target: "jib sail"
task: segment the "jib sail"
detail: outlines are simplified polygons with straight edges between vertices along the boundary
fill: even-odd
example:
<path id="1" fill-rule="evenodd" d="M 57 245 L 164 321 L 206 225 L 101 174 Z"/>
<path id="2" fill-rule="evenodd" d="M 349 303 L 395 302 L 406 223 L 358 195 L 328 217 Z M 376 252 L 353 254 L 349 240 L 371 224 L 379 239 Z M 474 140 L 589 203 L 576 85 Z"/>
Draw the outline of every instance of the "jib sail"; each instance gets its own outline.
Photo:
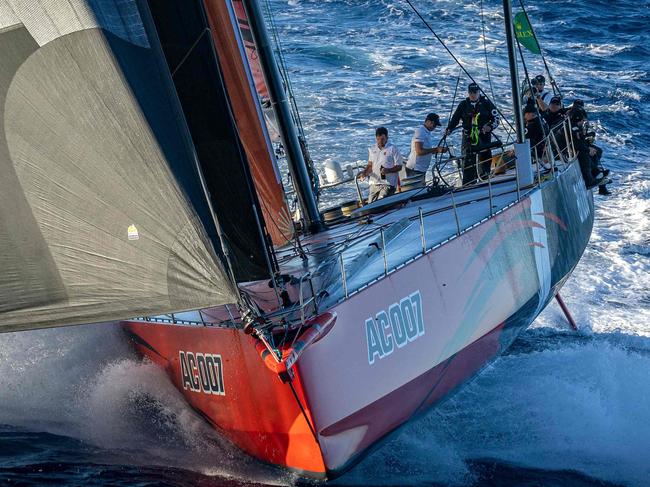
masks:
<path id="1" fill-rule="evenodd" d="M 268 275 L 263 238 L 246 226 L 256 219 L 240 144 L 233 145 L 232 117 L 219 118 L 228 111 L 221 92 L 205 100 L 208 107 L 221 107 L 206 117 L 195 105 L 182 105 L 193 133 L 189 133 L 167 66 L 150 21 L 147 5 L 134 0 L 0 1 L 0 331 L 4 331 L 104 321 L 192 309 L 237 301 L 237 290 L 223 256 L 222 245 L 244 265 L 231 269 L 238 279 Z M 177 59 L 175 82 L 182 78 L 190 90 L 190 77 L 199 71 L 190 55 L 186 60 Z M 203 170 L 212 201 L 207 200 L 199 168 Z M 209 126 L 197 136 L 198 119 Z M 188 53 L 185 45 L 177 45 L 178 52 Z M 236 211 L 236 216 L 220 218 L 229 211 Z M 214 137 L 215 132 L 227 132 L 227 137 Z M 211 213 L 209 202 L 214 206 L 217 218 Z"/>

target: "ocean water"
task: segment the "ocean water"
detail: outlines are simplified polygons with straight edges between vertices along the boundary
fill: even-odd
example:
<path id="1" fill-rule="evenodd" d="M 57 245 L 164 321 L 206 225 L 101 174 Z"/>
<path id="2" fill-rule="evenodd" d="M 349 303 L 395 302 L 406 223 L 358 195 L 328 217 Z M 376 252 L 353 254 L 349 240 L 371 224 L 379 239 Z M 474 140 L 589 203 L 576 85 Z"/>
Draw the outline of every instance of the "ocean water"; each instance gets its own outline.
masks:
<path id="1" fill-rule="evenodd" d="M 596 222 L 590 245 L 562 294 L 578 323 L 579 333 L 570 331 L 557 305 L 551 304 L 508 352 L 459 393 L 426 416 L 408 426 L 335 484 L 345 485 L 563 486 L 650 485 L 650 155 L 650 51 L 650 1 L 541 0 L 527 6 L 552 70 L 567 100 L 582 98 L 598 131 L 598 144 L 605 150 L 604 163 L 613 171 L 612 197 L 596 197 Z M 299 483 L 295 477 L 250 460 L 224 442 L 186 404 L 161 371 L 137 357 L 118 328 L 110 324 L 0 335 L 0 485 L 73 485 L 202 486 L 289 485 Z M 320 166 L 330 158 L 345 165 L 364 160 L 376 125 L 388 126 L 392 141 L 406 153 L 412 131 L 428 111 L 436 111 L 447 122 L 459 70 L 403 0 L 271 0 L 312 155 Z M 488 88 L 479 1 L 413 1 L 480 84 Z M 500 1 L 484 0 L 485 38 L 495 101 L 508 114 L 509 85 Z M 543 73 L 541 60 L 527 56 L 531 74 Z M 336 190 L 331 198 L 345 198 L 345 190 Z M 468 81 L 460 77 L 461 94 Z"/>

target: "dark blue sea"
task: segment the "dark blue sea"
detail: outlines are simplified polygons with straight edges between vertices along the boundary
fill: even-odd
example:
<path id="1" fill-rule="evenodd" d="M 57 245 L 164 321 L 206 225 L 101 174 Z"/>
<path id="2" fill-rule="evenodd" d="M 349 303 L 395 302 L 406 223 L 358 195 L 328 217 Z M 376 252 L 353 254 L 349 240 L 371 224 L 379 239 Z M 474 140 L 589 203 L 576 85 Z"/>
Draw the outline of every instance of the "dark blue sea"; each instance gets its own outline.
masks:
<path id="1" fill-rule="evenodd" d="M 336 483 L 340 485 L 565 486 L 650 486 L 650 116 L 650 1 L 539 0 L 526 6 L 566 101 L 583 98 L 604 153 L 604 164 L 613 171 L 612 197 L 596 197 L 596 224 L 589 248 L 562 292 L 580 327 L 579 334 L 569 330 L 558 307 L 552 303 L 506 354 L 463 390 L 421 420 L 411 424 Z M 139 486 L 198 486 L 297 485 L 296 477 L 256 463 L 228 445 L 189 408 L 161 371 L 137 357 L 114 325 L 97 325 L 0 336 L 0 485 Z M 345 165 L 365 160 L 376 125 L 388 126 L 393 141 L 406 153 L 412 132 L 428 111 L 436 111 L 447 122 L 459 69 L 403 0 L 274 0 L 270 1 L 312 154 L 319 167 L 329 159 Z M 413 0 L 416 6 L 481 85 L 488 88 L 479 0 Z M 500 0 L 484 0 L 485 41 L 495 101 L 508 114 L 509 85 Z M 544 72 L 540 57 L 526 55 L 531 75 Z M 468 81 L 461 76 L 461 92 Z"/>

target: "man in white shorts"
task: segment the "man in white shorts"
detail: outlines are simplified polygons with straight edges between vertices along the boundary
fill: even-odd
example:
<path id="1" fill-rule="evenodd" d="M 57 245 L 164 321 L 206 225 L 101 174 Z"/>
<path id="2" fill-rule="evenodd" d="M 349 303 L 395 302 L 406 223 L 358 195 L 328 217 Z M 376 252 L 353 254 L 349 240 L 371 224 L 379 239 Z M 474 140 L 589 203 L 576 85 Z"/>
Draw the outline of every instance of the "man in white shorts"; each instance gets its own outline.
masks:
<path id="1" fill-rule="evenodd" d="M 378 127 L 375 134 L 376 140 L 376 144 L 369 148 L 369 158 L 367 167 L 361 172 L 359 176 L 362 180 L 368 177 L 370 185 L 368 204 L 377 200 L 394 194 L 397 188 L 398 174 L 402 167 L 402 158 L 397 148 L 392 143 L 388 142 L 388 130 L 384 127 Z"/>
<path id="2" fill-rule="evenodd" d="M 433 154 L 447 152 L 449 148 L 443 147 L 434 147 L 433 134 L 434 129 L 441 125 L 437 114 L 433 113 L 429 113 L 426 117 L 424 123 L 416 129 L 411 142 L 411 151 L 406 166 L 406 173 L 408 177 L 415 176 L 424 176 L 429 168 Z"/>

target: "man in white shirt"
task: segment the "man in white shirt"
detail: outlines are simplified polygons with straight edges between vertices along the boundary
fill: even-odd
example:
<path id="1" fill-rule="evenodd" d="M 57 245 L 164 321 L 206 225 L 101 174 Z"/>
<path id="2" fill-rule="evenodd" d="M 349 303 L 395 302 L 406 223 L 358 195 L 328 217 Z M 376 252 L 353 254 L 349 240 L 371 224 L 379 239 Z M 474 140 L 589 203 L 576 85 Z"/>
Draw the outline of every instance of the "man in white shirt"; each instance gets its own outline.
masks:
<path id="1" fill-rule="evenodd" d="M 376 144 L 369 148 L 369 158 L 367 167 L 361 172 L 359 176 L 362 180 L 368 177 L 370 185 L 368 204 L 377 200 L 394 194 L 396 190 L 398 179 L 398 173 L 402 167 L 402 158 L 398 150 L 392 143 L 388 142 L 388 130 L 384 127 L 378 127 L 375 134 L 376 140 Z"/>
<path id="2" fill-rule="evenodd" d="M 416 128 L 414 135 L 411 142 L 411 151 L 406 166 L 406 173 L 408 177 L 415 176 L 424 176 L 430 165 L 433 154 L 447 152 L 449 148 L 443 147 L 434 147 L 433 132 L 437 126 L 440 126 L 439 116 L 434 113 L 429 113 L 426 117 L 423 125 Z"/>

